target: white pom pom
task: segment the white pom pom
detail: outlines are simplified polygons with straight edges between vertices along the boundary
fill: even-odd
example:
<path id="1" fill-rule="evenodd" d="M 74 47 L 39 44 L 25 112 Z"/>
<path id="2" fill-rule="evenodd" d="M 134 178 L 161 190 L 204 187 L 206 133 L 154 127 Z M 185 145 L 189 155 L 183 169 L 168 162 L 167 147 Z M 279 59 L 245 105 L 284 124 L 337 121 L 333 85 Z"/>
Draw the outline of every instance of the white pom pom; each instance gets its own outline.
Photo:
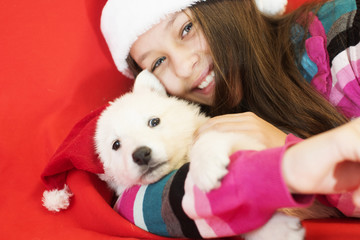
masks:
<path id="1" fill-rule="evenodd" d="M 287 2 L 287 0 L 255 0 L 257 6 L 259 10 L 265 14 L 270 15 L 280 15 L 284 13 L 286 8 Z"/>
<path id="2" fill-rule="evenodd" d="M 67 209 L 70 203 L 70 198 L 73 194 L 70 191 L 67 185 L 65 185 L 63 189 L 59 190 L 55 189 L 56 190 L 49 190 L 44 191 L 42 200 L 43 202 L 43 206 L 47 208 L 49 211 L 58 212 L 63 209 Z"/>

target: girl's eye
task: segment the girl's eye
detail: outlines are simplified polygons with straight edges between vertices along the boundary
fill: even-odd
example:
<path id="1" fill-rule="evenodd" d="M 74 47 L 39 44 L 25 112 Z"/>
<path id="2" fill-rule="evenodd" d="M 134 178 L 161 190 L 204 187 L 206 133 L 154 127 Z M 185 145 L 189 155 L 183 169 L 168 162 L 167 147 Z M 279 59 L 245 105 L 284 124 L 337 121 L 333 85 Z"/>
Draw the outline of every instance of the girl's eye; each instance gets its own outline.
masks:
<path id="1" fill-rule="evenodd" d="M 154 72 L 156 68 L 160 66 L 166 59 L 166 57 L 162 57 L 158 59 L 157 59 L 152 68 L 151 67 L 151 72 Z"/>
<path id="2" fill-rule="evenodd" d="M 116 151 L 120 148 L 121 145 L 119 140 L 117 140 L 113 142 L 112 148 L 115 152 Z"/>
<path id="3" fill-rule="evenodd" d="M 149 120 L 148 125 L 148 126 L 152 128 L 155 127 L 160 124 L 160 118 L 153 118 Z"/>
<path id="4" fill-rule="evenodd" d="M 182 32 L 181 37 L 183 38 L 189 33 L 193 26 L 193 23 L 191 22 L 189 22 L 184 28 Z"/>

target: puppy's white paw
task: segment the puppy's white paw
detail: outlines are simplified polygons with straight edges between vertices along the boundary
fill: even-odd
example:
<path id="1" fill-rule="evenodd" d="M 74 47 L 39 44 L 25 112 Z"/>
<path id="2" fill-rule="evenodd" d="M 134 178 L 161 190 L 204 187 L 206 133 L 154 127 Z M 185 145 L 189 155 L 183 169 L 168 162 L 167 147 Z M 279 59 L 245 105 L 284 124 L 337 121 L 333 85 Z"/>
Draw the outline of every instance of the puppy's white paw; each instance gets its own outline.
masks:
<path id="1" fill-rule="evenodd" d="M 222 141 L 219 138 L 220 134 L 213 132 L 202 135 L 193 146 L 190 152 L 190 168 L 189 172 L 196 186 L 201 190 L 205 192 L 208 192 L 219 187 L 220 187 L 222 178 L 228 173 L 227 167 L 230 161 L 228 154 L 228 145 L 226 145 L 226 141 Z"/>
<path id="2" fill-rule="evenodd" d="M 191 163 L 190 168 L 190 173 L 195 185 L 201 190 L 205 192 L 208 192 L 214 189 L 219 188 L 221 184 L 221 180 L 228 172 L 226 168 L 226 164 L 223 165 L 225 166 L 217 165 L 213 165 L 210 163 L 204 163 L 206 159 L 209 160 L 209 158 L 199 157 L 204 159 L 195 162 L 197 163 Z M 218 159 L 215 161 L 223 161 L 222 159 Z"/>
<path id="3" fill-rule="evenodd" d="M 290 216 L 280 213 L 275 213 L 274 215 L 265 225 L 258 229 L 244 235 L 245 240 L 262 240 L 267 239 L 288 240 L 305 240 L 305 229 L 302 227 L 301 222 L 298 218 Z"/>

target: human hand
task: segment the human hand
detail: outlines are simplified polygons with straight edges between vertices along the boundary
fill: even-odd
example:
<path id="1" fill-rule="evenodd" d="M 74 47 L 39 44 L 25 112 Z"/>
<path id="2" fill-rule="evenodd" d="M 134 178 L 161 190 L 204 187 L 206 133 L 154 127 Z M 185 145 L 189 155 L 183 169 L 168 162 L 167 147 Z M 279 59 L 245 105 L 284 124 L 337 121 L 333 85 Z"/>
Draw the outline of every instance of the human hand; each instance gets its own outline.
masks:
<path id="1" fill-rule="evenodd" d="M 215 117 L 210 119 L 202 126 L 198 130 L 195 134 L 195 141 L 198 137 L 206 132 L 214 130 L 218 132 L 230 132 L 238 135 L 243 139 L 247 139 L 247 144 L 241 147 L 241 149 L 249 149 L 261 150 L 269 148 L 278 147 L 284 145 L 285 141 L 287 135 L 279 129 L 259 117 L 255 114 L 251 112 L 245 112 L 247 113 L 231 114 L 223 115 Z"/>
<path id="2" fill-rule="evenodd" d="M 207 192 L 213 189 L 218 188 L 221 184 L 221 179 L 226 175 L 228 171 L 227 167 L 230 162 L 229 156 L 234 152 L 240 150 L 261 150 L 285 144 L 286 134 L 281 131 L 252 113 L 243 113 L 241 114 L 233 114 L 216 117 L 211 119 L 198 130 L 196 138 L 193 145 L 190 150 L 189 157 L 191 163 L 189 172 L 195 184 L 203 191 Z"/>
<path id="3" fill-rule="evenodd" d="M 348 191 L 354 191 L 353 196 L 353 200 L 354 204 L 360 207 L 360 119 L 358 119 L 334 129 L 307 139 L 289 148 L 284 154 L 282 165 L 282 171 L 284 179 L 289 189 L 292 193 L 311 194 L 325 194 L 340 193 Z"/>

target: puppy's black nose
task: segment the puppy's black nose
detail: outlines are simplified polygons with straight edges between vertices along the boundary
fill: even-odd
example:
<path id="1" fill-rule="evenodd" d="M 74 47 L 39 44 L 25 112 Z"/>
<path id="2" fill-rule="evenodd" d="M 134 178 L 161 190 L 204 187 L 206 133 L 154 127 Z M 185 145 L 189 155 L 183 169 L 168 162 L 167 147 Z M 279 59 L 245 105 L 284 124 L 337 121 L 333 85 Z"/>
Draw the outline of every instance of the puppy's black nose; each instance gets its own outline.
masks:
<path id="1" fill-rule="evenodd" d="M 151 159 L 151 149 L 145 146 L 143 146 L 138 148 L 133 152 L 132 157 L 134 162 L 139 165 L 147 165 Z"/>

